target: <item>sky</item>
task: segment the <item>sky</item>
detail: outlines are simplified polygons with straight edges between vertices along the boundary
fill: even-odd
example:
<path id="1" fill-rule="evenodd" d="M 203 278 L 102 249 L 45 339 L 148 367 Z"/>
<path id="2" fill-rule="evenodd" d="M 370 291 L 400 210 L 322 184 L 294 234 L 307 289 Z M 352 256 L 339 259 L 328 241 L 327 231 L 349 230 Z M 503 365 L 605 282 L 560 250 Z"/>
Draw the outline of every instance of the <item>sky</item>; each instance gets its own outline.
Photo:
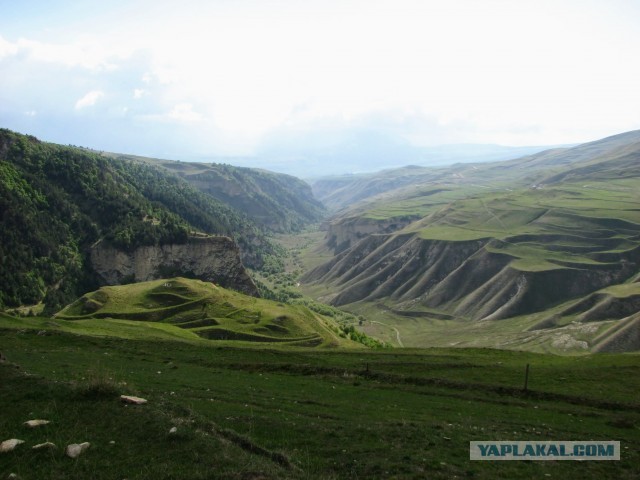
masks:
<path id="1" fill-rule="evenodd" d="M 640 0 L 198 0 L 112 0 L 106 1 L 0 0 L 0 126 L 58 143 L 78 145 L 103 150 L 182 159 L 222 156 L 252 156 L 291 149 L 301 152 L 341 145 L 352 131 L 410 146 L 476 143 L 522 146 L 579 143 L 640 128 Z"/>

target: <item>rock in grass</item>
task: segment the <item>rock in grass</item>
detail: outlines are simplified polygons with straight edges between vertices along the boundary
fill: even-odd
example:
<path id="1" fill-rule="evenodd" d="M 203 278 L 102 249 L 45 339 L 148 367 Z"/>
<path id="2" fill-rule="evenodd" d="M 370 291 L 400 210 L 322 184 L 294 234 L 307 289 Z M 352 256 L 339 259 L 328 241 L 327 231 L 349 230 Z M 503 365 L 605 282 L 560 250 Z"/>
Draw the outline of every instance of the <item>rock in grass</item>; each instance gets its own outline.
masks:
<path id="1" fill-rule="evenodd" d="M 71 444 L 67 446 L 65 450 L 65 454 L 69 457 L 75 459 L 90 447 L 90 442 L 84 442 L 80 444 Z"/>
<path id="2" fill-rule="evenodd" d="M 170 434 L 173 434 L 177 433 L 177 427 L 173 426 L 175 427 L 172 427 L 169 431 Z"/>
<path id="3" fill-rule="evenodd" d="M 30 420 L 24 423 L 25 426 L 32 428 L 38 427 L 44 425 L 46 425 L 51 422 L 47 420 L 37 419 L 33 419 L 35 420 Z"/>
<path id="4" fill-rule="evenodd" d="M 54 443 L 50 442 L 47 442 L 39 444 L 33 446 L 32 449 L 35 450 L 55 449 L 56 447 L 56 445 Z"/>
<path id="5" fill-rule="evenodd" d="M 120 398 L 123 402 L 131 404 L 135 404 L 139 405 L 148 403 L 147 402 L 147 400 L 143 398 L 134 396 L 121 395 Z"/>
<path id="6" fill-rule="evenodd" d="M 23 440 L 15 439 L 16 438 L 12 439 L 6 440 L 1 443 L 0 444 L 0 453 L 4 453 L 9 452 L 15 449 L 16 447 L 24 442 Z"/>

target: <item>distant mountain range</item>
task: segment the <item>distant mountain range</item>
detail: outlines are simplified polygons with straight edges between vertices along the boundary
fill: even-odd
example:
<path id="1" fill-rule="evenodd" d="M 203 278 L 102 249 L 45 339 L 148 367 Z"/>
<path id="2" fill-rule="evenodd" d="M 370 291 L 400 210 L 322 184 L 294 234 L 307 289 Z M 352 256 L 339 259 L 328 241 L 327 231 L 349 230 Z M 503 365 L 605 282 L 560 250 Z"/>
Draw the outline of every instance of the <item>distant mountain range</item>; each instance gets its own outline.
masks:
<path id="1" fill-rule="evenodd" d="M 538 173 L 545 175 L 565 165 L 581 162 L 597 162 L 601 155 L 606 161 L 610 156 L 623 155 L 626 148 L 631 150 L 631 157 L 625 165 L 612 162 L 600 163 L 602 167 L 618 171 L 622 168 L 627 168 L 632 176 L 634 164 L 633 150 L 635 142 L 640 140 L 640 131 L 634 131 L 573 147 L 559 147 L 540 151 L 526 156 L 516 155 L 494 160 L 512 160 L 505 162 L 488 162 L 477 158 L 483 156 L 482 152 L 491 151 L 492 146 L 481 146 L 479 153 L 467 155 L 465 162 L 433 168 L 420 165 L 404 165 L 400 168 L 355 175 L 335 175 L 315 179 L 311 182 L 315 196 L 331 210 L 336 210 L 382 193 L 394 191 L 403 187 L 434 183 L 453 183 L 463 185 L 475 182 L 480 178 L 484 181 L 499 181 L 504 178 L 510 181 L 539 182 L 543 180 L 534 176 Z M 507 155 L 510 149 L 504 149 L 500 155 Z M 452 146 L 453 151 L 463 152 Z M 473 151 L 473 146 L 468 147 Z"/>
<path id="2" fill-rule="evenodd" d="M 204 157 L 194 160 L 256 167 L 289 174 L 308 180 L 335 175 L 368 173 L 410 165 L 433 167 L 457 163 L 480 162 L 506 160 L 547 150 L 551 146 L 522 146 L 518 147 L 486 144 L 454 144 L 430 146 L 417 146 L 397 136 L 373 130 L 361 129 L 353 129 L 344 131 L 312 133 L 307 132 L 280 138 L 258 148 L 254 155 L 246 157 Z"/>

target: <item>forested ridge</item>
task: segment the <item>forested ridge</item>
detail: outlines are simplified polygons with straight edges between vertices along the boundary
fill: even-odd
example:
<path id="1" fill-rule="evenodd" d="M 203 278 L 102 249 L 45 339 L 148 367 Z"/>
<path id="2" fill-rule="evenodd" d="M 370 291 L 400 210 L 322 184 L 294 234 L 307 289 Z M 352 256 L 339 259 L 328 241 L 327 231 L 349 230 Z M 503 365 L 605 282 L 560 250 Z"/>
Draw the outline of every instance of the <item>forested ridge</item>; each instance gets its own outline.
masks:
<path id="1" fill-rule="evenodd" d="M 277 233 L 287 233 L 298 232 L 309 224 L 319 222 L 325 215 L 325 208 L 313 195 L 310 185 L 298 178 L 289 175 L 253 168 L 241 167 L 220 163 L 203 163 L 166 160 L 126 155 L 103 153 L 103 155 L 159 166 L 183 178 L 196 188 L 223 203 L 243 212 L 258 226 Z"/>
<path id="2" fill-rule="evenodd" d="M 78 295 L 96 287 L 87 257 L 88 246 L 101 239 L 121 249 L 132 249 L 138 246 L 185 242 L 191 231 L 232 236 L 240 245 L 245 263 L 253 267 L 259 267 L 265 254 L 271 253 L 272 247 L 262 232 L 242 213 L 195 189 L 184 180 L 157 167 L 120 159 L 108 158 L 84 149 L 41 142 L 35 138 L 0 128 L 0 308 L 37 303 L 44 299 L 48 311 L 53 311 Z"/>

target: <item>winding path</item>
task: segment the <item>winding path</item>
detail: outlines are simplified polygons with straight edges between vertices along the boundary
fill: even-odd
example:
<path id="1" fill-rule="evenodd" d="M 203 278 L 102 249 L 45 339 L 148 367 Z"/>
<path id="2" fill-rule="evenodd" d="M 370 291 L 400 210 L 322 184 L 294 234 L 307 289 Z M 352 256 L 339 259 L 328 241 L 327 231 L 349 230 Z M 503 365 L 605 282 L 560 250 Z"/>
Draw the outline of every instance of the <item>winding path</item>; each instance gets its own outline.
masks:
<path id="1" fill-rule="evenodd" d="M 382 325 L 383 325 L 392 329 L 396 332 L 396 335 L 397 341 L 400 347 L 404 347 L 400 337 L 400 333 L 398 329 L 395 327 L 384 323 L 379 321 L 371 321 L 371 323 L 376 323 Z"/>

